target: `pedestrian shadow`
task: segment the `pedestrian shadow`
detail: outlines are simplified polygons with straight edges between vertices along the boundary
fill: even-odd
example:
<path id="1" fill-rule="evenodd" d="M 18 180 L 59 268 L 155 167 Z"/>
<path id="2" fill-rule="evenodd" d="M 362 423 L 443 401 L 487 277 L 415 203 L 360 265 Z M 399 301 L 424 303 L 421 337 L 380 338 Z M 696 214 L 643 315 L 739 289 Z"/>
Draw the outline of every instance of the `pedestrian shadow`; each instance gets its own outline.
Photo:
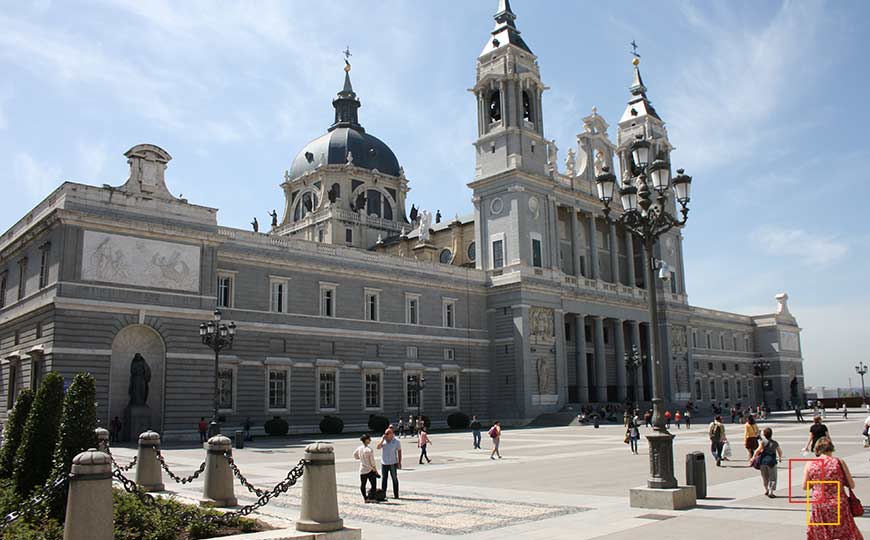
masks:
<path id="1" fill-rule="evenodd" d="M 695 509 L 716 510 L 743 510 L 766 511 L 774 510 L 775 511 L 798 512 L 805 513 L 806 511 L 804 507 L 775 507 L 759 506 L 755 507 L 751 506 L 715 505 L 696 504 Z"/>
<path id="2" fill-rule="evenodd" d="M 710 501 L 710 500 L 714 501 L 728 501 L 737 500 L 733 497 L 711 497 L 709 496 L 699 500 Z"/>

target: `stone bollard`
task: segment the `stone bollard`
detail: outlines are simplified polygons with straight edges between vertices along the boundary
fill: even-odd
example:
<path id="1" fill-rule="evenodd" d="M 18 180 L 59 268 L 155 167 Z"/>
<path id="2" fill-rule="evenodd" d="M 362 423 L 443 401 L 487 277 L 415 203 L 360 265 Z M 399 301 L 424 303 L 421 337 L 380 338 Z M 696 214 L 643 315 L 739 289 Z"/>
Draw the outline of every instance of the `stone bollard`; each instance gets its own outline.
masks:
<path id="1" fill-rule="evenodd" d="M 306 447 L 300 516 L 296 523 L 296 530 L 304 532 L 329 532 L 343 529 L 343 521 L 339 516 L 337 498 L 337 493 L 334 450 L 332 445 L 321 442 L 311 443 Z"/>
<path id="2" fill-rule="evenodd" d="M 138 441 L 138 450 L 136 468 L 136 481 L 139 486 L 147 492 L 152 492 L 163 491 L 165 487 L 162 481 L 162 470 L 155 449 L 159 449 L 160 445 L 160 434 L 150 430 L 140 434 Z"/>
<path id="3" fill-rule="evenodd" d="M 231 440 L 227 437 L 219 434 L 210 438 L 206 446 L 207 450 L 203 497 L 200 501 L 200 505 L 205 506 L 227 507 L 237 505 L 237 499 L 234 495 L 234 481 L 232 472 L 224 455 L 225 452 L 232 453 L 232 447 Z"/>
<path id="4" fill-rule="evenodd" d="M 101 452 L 108 453 L 109 449 L 109 443 L 110 435 L 108 430 L 104 428 L 99 427 L 94 430 L 97 441 L 97 450 Z"/>
<path id="5" fill-rule="evenodd" d="M 111 470 L 111 459 L 109 455 L 92 448 L 75 456 L 72 463 L 64 530 L 64 540 L 113 540 L 113 504 Z"/>

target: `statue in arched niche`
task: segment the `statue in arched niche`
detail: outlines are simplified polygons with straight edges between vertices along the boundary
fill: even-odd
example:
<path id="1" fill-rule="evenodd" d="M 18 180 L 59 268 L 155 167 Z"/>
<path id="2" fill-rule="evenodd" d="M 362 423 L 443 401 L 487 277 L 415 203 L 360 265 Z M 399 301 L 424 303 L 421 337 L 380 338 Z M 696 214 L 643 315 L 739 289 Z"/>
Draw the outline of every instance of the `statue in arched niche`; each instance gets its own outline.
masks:
<path id="1" fill-rule="evenodd" d="M 151 377 L 151 371 L 150 367 L 141 354 L 136 353 L 131 361 L 130 370 L 130 379 L 128 387 L 128 392 L 131 406 L 146 405 Z"/>

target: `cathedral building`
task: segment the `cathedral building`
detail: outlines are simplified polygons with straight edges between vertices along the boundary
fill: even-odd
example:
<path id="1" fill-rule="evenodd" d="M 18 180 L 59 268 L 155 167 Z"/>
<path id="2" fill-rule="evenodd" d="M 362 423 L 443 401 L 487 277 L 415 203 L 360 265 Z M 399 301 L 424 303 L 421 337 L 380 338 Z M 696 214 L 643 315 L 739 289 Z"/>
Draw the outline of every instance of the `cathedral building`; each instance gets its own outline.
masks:
<path id="1" fill-rule="evenodd" d="M 268 418 L 284 417 L 295 432 L 314 432 L 324 414 L 342 417 L 348 429 L 364 429 L 370 415 L 427 414 L 438 427 L 455 411 L 519 425 L 569 406 L 651 400 L 653 360 L 663 363 L 665 402 L 681 407 L 690 399 L 702 406 L 722 402 L 784 406 L 804 394 L 800 330 L 782 293 L 772 313 L 750 316 L 690 306 L 686 295 L 682 230 L 674 229 L 662 238 L 654 255 L 665 263 L 652 280 L 647 277 L 644 248 L 636 237 L 603 217 L 594 178 L 604 170 L 625 171 L 631 167 L 629 146 L 639 134 L 667 161 L 673 148 L 635 62 L 626 107 L 612 142 L 608 124 L 593 107 L 564 163 L 557 163 L 555 142 L 544 137 L 543 81 L 535 55 L 521 35 L 508 0 L 500 0 L 493 29 L 479 55 L 473 92 L 477 113 L 476 168 L 468 173 L 474 213 L 447 217 L 405 204 L 410 180 L 387 144 L 365 130 L 359 116 L 360 103 L 346 64 L 343 86 L 333 101 L 334 120 L 325 133 L 300 150 L 283 176 L 284 210 L 261 232 L 219 226 L 216 211 L 171 194 L 170 154 L 158 146 L 143 143 L 126 151 L 130 177 L 118 187 L 64 182 L 0 237 L 0 419 L 4 418 L 22 388 L 35 387 L 48 370 L 70 379 L 81 370 L 96 376 L 100 421 L 129 417 L 131 366 L 147 363 L 146 423 L 169 439 L 193 438 L 199 418 L 212 415 L 216 372 L 220 415 L 230 427 L 251 419 L 257 433 Z M 216 310 L 237 325 L 235 343 L 218 357 L 200 342 L 199 328 Z M 660 327 L 651 328 L 647 308 L 648 287 L 658 288 Z M 661 354 L 650 350 L 653 332 L 660 333 Z M 770 364 L 761 378 L 753 366 L 760 360 Z M 626 361 L 636 349 L 637 364 Z"/>

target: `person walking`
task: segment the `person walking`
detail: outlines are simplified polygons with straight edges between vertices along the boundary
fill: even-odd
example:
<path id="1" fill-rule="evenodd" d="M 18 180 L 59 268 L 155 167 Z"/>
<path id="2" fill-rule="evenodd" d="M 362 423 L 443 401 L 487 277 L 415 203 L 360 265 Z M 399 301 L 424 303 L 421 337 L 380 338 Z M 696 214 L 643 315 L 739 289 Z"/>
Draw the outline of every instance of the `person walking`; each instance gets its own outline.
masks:
<path id="1" fill-rule="evenodd" d="M 687 408 L 684 415 L 685 425 L 687 430 L 690 429 L 691 423 L 691 416 L 692 412 L 691 410 Z"/>
<path id="2" fill-rule="evenodd" d="M 801 406 L 799 403 L 795 403 L 794 408 L 795 417 L 797 422 L 802 423 L 804 423 L 804 419 L 803 419 Z"/>
<path id="3" fill-rule="evenodd" d="M 782 460 L 782 451 L 778 442 L 772 439 L 772 429 L 768 427 L 763 430 L 763 437 L 760 444 L 749 458 L 750 463 L 755 459 L 759 459 L 759 466 L 765 491 L 765 495 L 771 498 L 775 498 L 775 493 L 777 481 L 777 463 Z"/>
<path id="4" fill-rule="evenodd" d="M 804 449 L 805 452 L 814 452 L 817 441 L 823 437 L 829 437 L 829 431 L 826 425 L 822 423 L 822 417 L 819 415 L 815 415 L 813 419 L 813 423 L 810 428 L 810 434 Z"/>
<path id="5" fill-rule="evenodd" d="M 482 428 L 481 423 L 478 419 L 477 416 L 473 416 L 470 425 L 472 431 L 473 439 L 473 449 L 481 449 L 481 430 Z"/>
<path id="6" fill-rule="evenodd" d="M 408 436 L 413 436 L 416 434 L 415 427 L 416 426 L 415 419 L 413 415 L 409 415 L 406 430 L 407 428 L 407 432 Z"/>
<path id="7" fill-rule="evenodd" d="M 650 426 L 651 428 L 651 412 L 652 411 L 648 410 L 644 413 L 644 419 L 645 427 L 649 428 Z"/>
<path id="8" fill-rule="evenodd" d="M 638 441 L 640 437 L 639 429 L 640 421 L 639 415 L 635 414 L 629 419 L 628 434 L 631 452 L 634 454 L 638 454 Z"/>
<path id="9" fill-rule="evenodd" d="M 711 442 L 711 453 L 716 461 L 716 465 L 721 467 L 721 462 L 723 458 L 722 453 L 724 444 L 726 440 L 724 424 L 722 422 L 722 417 L 718 414 L 710 424 L 708 430 L 708 435 Z"/>
<path id="10" fill-rule="evenodd" d="M 746 419 L 744 426 L 744 445 L 749 455 L 749 460 L 754 455 L 759 443 L 758 439 L 760 434 L 760 429 L 752 415 L 749 415 Z"/>
<path id="11" fill-rule="evenodd" d="M 670 425 L 672 416 L 670 411 L 666 409 L 665 414 L 665 427 L 670 429 Z"/>
<path id="12" fill-rule="evenodd" d="M 496 454 L 500 460 L 502 457 L 499 450 L 501 433 L 500 421 L 495 421 L 488 433 L 492 440 L 493 448 L 490 457 L 494 461 Z"/>
<path id="13" fill-rule="evenodd" d="M 426 459 L 427 463 L 432 463 L 427 453 L 427 447 L 431 442 L 424 426 L 419 433 L 418 446 L 421 451 L 419 462 L 419 464 L 423 464 L 423 459 Z"/>
<path id="14" fill-rule="evenodd" d="M 392 486 L 395 499 L 399 499 L 399 484 L 397 471 L 402 468 L 402 454 L 401 445 L 391 429 L 387 429 L 382 438 L 377 445 L 377 449 L 382 450 L 381 463 L 381 489 L 386 492 L 388 476 L 392 476 Z"/>
<path id="15" fill-rule="evenodd" d="M 675 413 L 674 417 L 674 421 L 677 428 L 678 429 L 682 428 L 681 427 L 682 416 L 680 411 L 678 409 Z"/>
<path id="16" fill-rule="evenodd" d="M 371 438 L 368 434 L 364 434 L 360 439 L 362 444 L 356 448 L 353 454 L 354 459 L 360 461 L 359 471 L 360 477 L 360 490 L 364 500 L 367 503 L 372 502 L 366 490 L 366 483 L 370 483 L 371 488 L 369 492 L 373 493 L 377 488 L 377 478 L 381 477 L 377 471 L 377 467 L 373 451 L 369 446 Z"/>
<path id="17" fill-rule="evenodd" d="M 736 423 L 738 414 L 737 409 L 736 407 L 731 407 L 730 411 L 731 421 L 732 424 Z"/>
<path id="18" fill-rule="evenodd" d="M 244 441 L 252 441 L 253 439 L 251 435 L 251 425 L 252 425 L 250 417 L 246 417 L 246 418 L 243 424 L 244 436 Z"/>
<path id="19" fill-rule="evenodd" d="M 844 401 L 843 406 L 843 418 L 846 419 L 848 418 L 848 410 L 847 405 Z"/>
<path id="20" fill-rule="evenodd" d="M 119 416 L 115 416 L 111 421 L 109 425 L 110 437 L 110 442 L 119 442 L 120 440 L 122 429 L 122 424 Z"/>
<path id="21" fill-rule="evenodd" d="M 208 428 L 208 424 L 202 416 L 198 424 L 198 430 L 200 438 L 200 442 L 203 443 L 207 442 L 208 436 L 207 437 Z"/>
<path id="22" fill-rule="evenodd" d="M 850 499 L 845 488 L 854 493 L 854 480 L 845 461 L 832 455 L 835 448 L 829 437 L 822 437 L 816 442 L 815 453 L 819 459 L 810 460 L 805 465 L 802 488 L 806 494 L 809 489 L 810 513 L 807 530 L 807 540 L 863 540 L 863 536 L 857 527 L 850 509 Z"/>

